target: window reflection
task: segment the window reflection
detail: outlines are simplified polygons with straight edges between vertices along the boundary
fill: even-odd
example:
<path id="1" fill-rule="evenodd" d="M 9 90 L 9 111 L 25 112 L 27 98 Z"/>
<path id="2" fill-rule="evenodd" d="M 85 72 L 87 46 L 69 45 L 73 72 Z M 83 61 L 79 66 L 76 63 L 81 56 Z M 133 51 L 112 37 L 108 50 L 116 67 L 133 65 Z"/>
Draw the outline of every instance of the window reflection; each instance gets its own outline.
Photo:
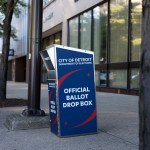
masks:
<path id="1" fill-rule="evenodd" d="M 56 33 L 55 36 L 55 38 L 54 43 L 57 44 L 61 44 L 61 34 L 60 33 Z"/>
<path id="2" fill-rule="evenodd" d="M 61 44 L 61 32 L 57 32 L 59 33 L 56 33 L 45 38 L 44 38 L 42 42 L 44 42 L 42 44 L 42 48 L 45 49 L 49 46 L 53 44 Z"/>
<path id="3" fill-rule="evenodd" d="M 84 49 L 91 50 L 91 9 L 90 11 L 83 13 L 84 14 L 80 16 L 80 28 L 81 26 L 80 30 L 81 40 L 81 44 L 80 48 Z"/>
<path id="4" fill-rule="evenodd" d="M 131 0 L 132 7 L 131 10 L 131 61 L 138 61 L 140 60 L 141 44 L 141 19 L 142 15 L 141 17 L 142 13 L 142 1 L 140 0 Z"/>
<path id="5" fill-rule="evenodd" d="M 54 36 L 51 36 L 49 37 L 49 41 L 48 45 L 50 45 L 54 44 Z"/>
<path id="6" fill-rule="evenodd" d="M 78 48 L 78 17 L 75 18 L 70 20 L 69 23 L 69 46 L 73 47 Z"/>
<path id="7" fill-rule="evenodd" d="M 111 63 L 120 62 L 127 62 L 127 57 L 128 39 L 128 1 L 122 0 L 112 0 L 110 3 L 110 38 L 110 61 Z"/>
<path id="8" fill-rule="evenodd" d="M 130 67 L 132 67 L 132 61 L 140 61 L 141 41 L 141 26 L 142 4 L 142 0 L 111 0 L 109 3 L 104 3 L 103 4 L 90 9 L 85 12 L 80 14 L 72 19 L 69 20 L 69 46 L 83 49 L 94 50 L 96 69 L 97 69 L 95 73 L 96 85 L 99 86 L 106 87 L 106 82 L 109 87 L 118 88 L 127 88 L 127 81 L 130 81 L 130 88 L 135 89 L 139 88 L 139 68 L 133 69 L 128 67 L 126 62 L 129 60 L 131 64 Z M 110 18 L 108 21 L 108 4 L 109 4 L 110 8 L 110 12 L 109 16 Z M 107 76 L 109 72 L 109 79 L 107 82 Z M 130 74 L 130 78 L 127 78 L 127 74 Z M 121 68 L 123 64 L 124 68 L 125 69 Z M 129 7 L 129 2 L 130 4 L 131 7 Z M 108 33 L 107 28 L 109 31 Z M 130 16 L 130 18 L 127 17 Z"/>
<path id="9" fill-rule="evenodd" d="M 127 88 L 127 70 L 110 70 L 109 75 L 109 81 L 110 87 L 114 87 Z"/>
<path id="10" fill-rule="evenodd" d="M 139 69 L 132 69 L 131 72 L 131 81 L 130 86 L 131 84 L 131 89 L 135 89 L 139 88 Z"/>
<path id="11" fill-rule="evenodd" d="M 102 71 L 97 71 L 95 72 L 96 76 L 95 74 L 96 84 L 98 86 L 106 86 L 107 76 L 107 71 L 105 70 L 100 70 Z"/>
<path id="12" fill-rule="evenodd" d="M 106 38 L 107 32 L 107 12 L 108 14 L 107 7 L 107 2 L 106 4 L 99 6 L 93 9 L 94 25 L 94 45 L 95 59 L 95 63 L 97 64 L 106 63 L 106 40 L 107 36 Z"/>

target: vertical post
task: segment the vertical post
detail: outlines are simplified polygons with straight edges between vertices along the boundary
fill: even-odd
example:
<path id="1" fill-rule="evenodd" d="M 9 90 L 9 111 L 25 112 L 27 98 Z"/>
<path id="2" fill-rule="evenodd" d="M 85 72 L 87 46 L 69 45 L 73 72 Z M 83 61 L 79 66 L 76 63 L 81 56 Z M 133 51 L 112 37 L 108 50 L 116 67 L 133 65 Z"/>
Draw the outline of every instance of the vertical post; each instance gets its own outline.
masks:
<path id="1" fill-rule="evenodd" d="M 41 51 L 42 32 L 42 23 L 43 5 L 43 0 L 32 0 L 31 9 L 31 15 L 30 19 L 32 19 L 31 22 L 31 27 L 30 25 L 31 30 L 30 30 L 32 33 L 30 45 L 29 47 L 31 48 L 31 66 L 29 78 L 29 83 L 30 81 L 28 88 L 29 88 L 28 93 L 28 108 L 21 113 L 25 116 L 44 116 L 45 114 L 45 112 L 44 111 L 40 109 L 40 102 L 41 84 L 41 61 L 39 52 Z"/>
<path id="2" fill-rule="evenodd" d="M 30 91 L 31 87 L 31 59 L 32 45 L 32 25 L 33 11 L 33 7 L 31 7 L 28 9 L 30 10 L 29 13 L 29 18 L 28 22 L 29 20 L 28 27 L 28 51 L 27 55 L 28 53 L 27 58 L 28 56 L 27 60 L 28 72 L 27 71 L 28 77 L 28 109 L 30 106 L 30 102 L 31 100 L 30 99 L 31 95 L 30 97 L 31 93 L 31 89 Z M 30 5 L 31 6 L 33 6 L 33 1 L 29 1 L 31 2 L 28 1 Z"/>
<path id="3" fill-rule="evenodd" d="M 141 54 L 140 73 L 140 88 L 139 105 L 139 145 L 139 150 L 149 150 L 150 148 L 150 108 L 150 25 L 150 1 L 148 0 L 143 0 L 142 3 L 142 10 L 143 8 L 142 15 L 142 47 Z"/>

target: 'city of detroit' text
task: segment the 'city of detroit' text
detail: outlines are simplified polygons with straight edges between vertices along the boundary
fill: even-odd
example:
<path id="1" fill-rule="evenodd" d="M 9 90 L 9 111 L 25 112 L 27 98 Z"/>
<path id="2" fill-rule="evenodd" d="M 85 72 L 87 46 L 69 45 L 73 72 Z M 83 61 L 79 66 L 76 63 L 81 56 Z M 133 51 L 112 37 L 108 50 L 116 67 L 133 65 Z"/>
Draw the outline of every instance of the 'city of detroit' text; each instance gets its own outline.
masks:
<path id="1" fill-rule="evenodd" d="M 88 62 L 92 60 L 92 58 L 71 58 L 67 59 L 59 59 L 58 62 L 61 63 L 74 62 Z"/>
<path id="2" fill-rule="evenodd" d="M 91 58 L 87 58 L 89 57 L 85 58 L 74 58 L 62 59 L 58 59 L 58 63 L 60 66 L 69 65 L 79 65 L 92 64 L 93 59 Z"/>

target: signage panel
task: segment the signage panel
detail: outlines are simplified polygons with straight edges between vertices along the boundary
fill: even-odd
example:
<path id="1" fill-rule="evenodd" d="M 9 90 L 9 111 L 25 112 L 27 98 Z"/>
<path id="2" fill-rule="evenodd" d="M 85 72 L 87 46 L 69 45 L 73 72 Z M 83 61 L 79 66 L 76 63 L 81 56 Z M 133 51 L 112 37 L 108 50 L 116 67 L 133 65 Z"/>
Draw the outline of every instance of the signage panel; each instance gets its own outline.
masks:
<path id="1" fill-rule="evenodd" d="M 57 136 L 58 132 L 58 122 L 57 111 L 56 96 L 56 85 L 55 80 L 48 79 L 48 89 L 49 103 L 49 108 L 50 118 L 50 122 L 51 132 L 55 133 Z"/>
<path id="2" fill-rule="evenodd" d="M 94 57 L 92 53 L 87 51 L 77 51 L 56 47 L 57 64 L 58 86 L 59 109 L 60 127 L 60 132 L 61 136 L 65 136 L 79 134 L 87 134 L 95 132 L 97 132 L 96 106 L 95 86 L 94 81 Z"/>
<path id="3" fill-rule="evenodd" d="M 97 124 L 96 101 L 96 97 L 94 73 L 94 53 L 91 51 L 84 50 L 61 46 L 59 45 L 54 45 L 45 50 L 40 53 L 46 67 L 48 74 L 48 79 L 49 101 L 50 123 L 51 132 L 52 132 L 61 137 L 73 136 L 78 135 L 97 133 Z"/>
<path id="4" fill-rule="evenodd" d="M 14 49 L 9 49 L 9 56 L 14 56 Z"/>

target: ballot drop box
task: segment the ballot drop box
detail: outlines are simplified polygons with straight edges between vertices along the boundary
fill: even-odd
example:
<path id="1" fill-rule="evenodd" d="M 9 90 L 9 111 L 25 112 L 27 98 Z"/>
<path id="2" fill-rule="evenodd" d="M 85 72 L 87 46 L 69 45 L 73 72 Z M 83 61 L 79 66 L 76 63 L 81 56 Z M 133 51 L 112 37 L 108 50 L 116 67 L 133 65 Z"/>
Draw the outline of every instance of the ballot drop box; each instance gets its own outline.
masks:
<path id="1" fill-rule="evenodd" d="M 53 45 L 42 51 L 40 53 L 46 67 L 48 76 L 48 84 L 49 104 L 50 120 L 50 124 L 51 132 L 54 133 L 60 137 L 73 136 L 87 134 L 97 133 L 97 123 L 96 100 L 95 84 L 94 75 L 94 54 L 92 51 L 86 50 L 77 49 L 69 47 L 58 45 Z"/>

